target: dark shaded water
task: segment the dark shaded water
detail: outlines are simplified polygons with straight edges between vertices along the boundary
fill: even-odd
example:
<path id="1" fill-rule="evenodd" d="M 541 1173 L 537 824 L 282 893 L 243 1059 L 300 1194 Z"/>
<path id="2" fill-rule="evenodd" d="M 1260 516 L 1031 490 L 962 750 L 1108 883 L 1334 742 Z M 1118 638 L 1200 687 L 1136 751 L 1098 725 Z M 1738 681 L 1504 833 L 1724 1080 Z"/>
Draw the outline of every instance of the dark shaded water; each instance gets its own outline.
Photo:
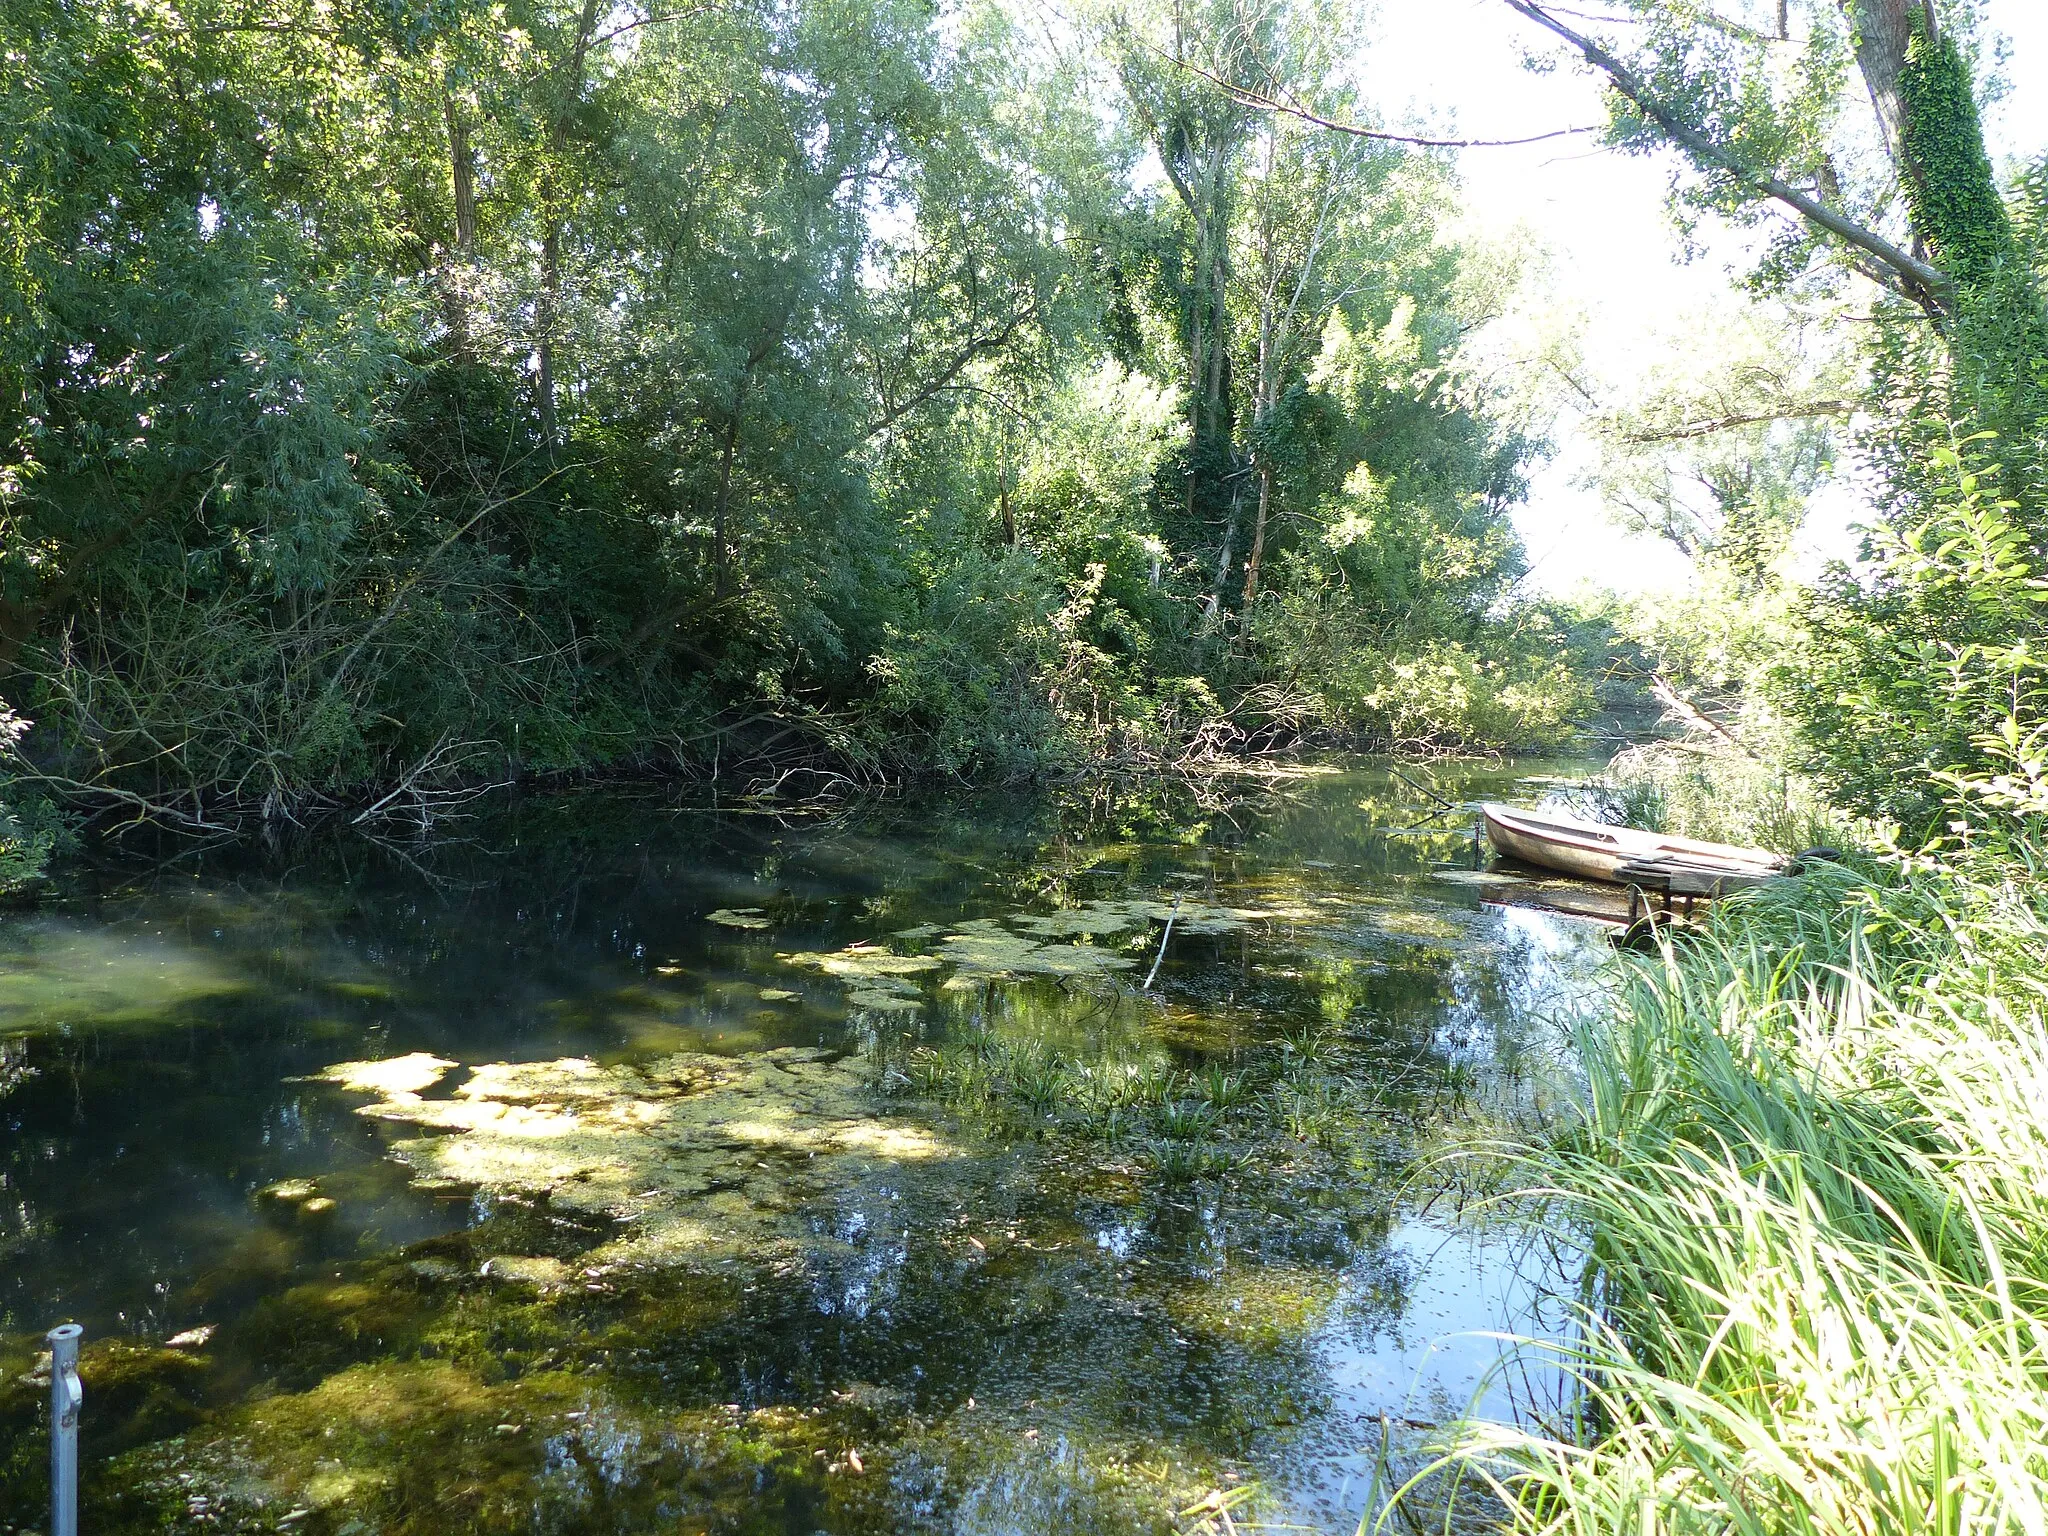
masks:
<path id="1" fill-rule="evenodd" d="M 1453 1215 L 1462 1190 L 1427 1157 L 1546 1093 L 1557 1018 L 1600 957 L 1599 935 L 1560 919 L 1488 908 L 1452 873 L 1472 865 L 1471 825 L 1368 762 L 1208 791 L 883 805 L 828 821 L 705 811 L 622 794 L 525 805 L 423 846 L 336 836 L 266 856 L 196 856 L 102 879 L 92 896 L 0 927 L 0 1526 L 37 1527 L 44 1498 L 35 1341 L 64 1317 L 88 1327 L 88 1529 L 358 1531 L 1112 1531 L 1192 1528 L 1237 1488 L 1258 1487 L 1242 1518 L 1350 1530 L 1387 1424 L 1398 1433 L 1462 1409 L 1527 1305 L 1499 1239 Z M 1450 799 L 1541 797 L 1527 766 L 1436 770 Z M 323 1071 L 419 1054 L 406 1080 Z M 1141 988 L 1174 918 L 1153 991 Z"/>

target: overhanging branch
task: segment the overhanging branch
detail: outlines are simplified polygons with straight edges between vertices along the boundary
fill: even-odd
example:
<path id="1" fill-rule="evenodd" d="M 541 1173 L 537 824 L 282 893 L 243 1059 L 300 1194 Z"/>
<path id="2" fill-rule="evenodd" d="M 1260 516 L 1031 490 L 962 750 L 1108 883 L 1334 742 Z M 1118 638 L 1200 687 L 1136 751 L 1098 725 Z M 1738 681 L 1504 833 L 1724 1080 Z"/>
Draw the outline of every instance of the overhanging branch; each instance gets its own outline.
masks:
<path id="1" fill-rule="evenodd" d="M 1796 210 L 1802 217 L 1865 255 L 1893 275 L 1919 305 L 1937 318 L 1945 317 L 1953 285 L 1946 274 L 1768 172 L 1748 165 L 1738 154 L 1682 122 L 1627 65 L 1594 40 L 1575 31 L 1532 0 L 1503 0 L 1511 9 L 1564 40 L 1610 79 L 1612 87 L 1659 127 L 1668 138 L 1698 162 L 1720 170 Z"/>
<path id="2" fill-rule="evenodd" d="M 1694 439 L 1746 426 L 1767 424 L 1782 420 L 1805 420 L 1823 417 L 1847 417 L 1859 408 L 1848 400 L 1819 400 L 1793 404 L 1761 412 L 1736 414 L 1684 423 L 1670 428 L 1641 430 L 1624 434 L 1623 440 L 1631 444 L 1641 445 Z"/>
<path id="3" fill-rule="evenodd" d="M 1295 101 L 1269 95 L 1232 82 L 1188 60 L 1152 48 L 1166 62 L 1211 84 L 1236 104 L 1255 110 L 1291 116 L 1320 128 L 1363 139 L 1427 148 L 1515 147 L 1599 132 L 1597 127 L 1572 127 L 1525 137 L 1505 139 L 1446 139 L 1402 134 L 1368 127 L 1321 115 Z"/>

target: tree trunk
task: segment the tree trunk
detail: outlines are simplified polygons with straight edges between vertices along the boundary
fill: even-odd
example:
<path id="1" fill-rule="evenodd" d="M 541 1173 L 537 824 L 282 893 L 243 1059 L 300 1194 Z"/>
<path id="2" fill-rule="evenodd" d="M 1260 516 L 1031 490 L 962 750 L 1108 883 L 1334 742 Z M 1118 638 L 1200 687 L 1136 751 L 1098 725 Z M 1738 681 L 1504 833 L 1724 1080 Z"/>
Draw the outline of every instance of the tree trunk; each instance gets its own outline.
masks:
<path id="1" fill-rule="evenodd" d="M 560 162 L 568 142 L 570 109 L 580 99 L 584 85 L 588 51 L 594 35 L 600 0 L 583 0 L 562 94 L 550 121 L 548 158 L 542 177 L 542 213 L 547 225 L 543 240 L 541 291 L 536 304 L 536 403 L 543 443 L 552 454 L 557 444 L 556 371 L 555 346 L 560 303 L 562 240 L 567 220 Z"/>
<path id="2" fill-rule="evenodd" d="M 730 554 L 727 533 L 733 466 L 740 424 L 739 401 L 735 402 L 735 408 L 728 420 L 721 456 L 719 480 L 714 503 L 713 526 L 714 576 L 714 598 L 721 602 L 727 594 Z M 744 399 L 744 385 L 739 398 Z"/>
<path id="3" fill-rule="evenodd" d="M 1904 141 L 1906 112 L 1900 84 L 1913 34 L 1912 12 L 1918 9 L 1915 0 L 1840 0 L 1853 32 L 1856 58 L 1878 118 L 1887 153 L 1897 162 Z"/>
<path id="4" fill-rule="evenodd" d="M 1916 234 L 1959 290 L 1978 286 L 2014 254 L 2012 228 L 1986 149 L 1969 66 L 1952 38 L 1941 32 L 1931 0 L 1842 0 L 1855 34 L 1856 56 L 1903 189 Z"/>
<path id="5" fill-rule="evenodd" d="M 543 445 L 551 455 L 557 446 L 557 422 L 554 347 L 560 274 L 561 220 L 551 220 L 543 239 L 541 288 L 537 299 L 535 315 L 537 338 L 536 406 Z"/>
<path id="6" fill-rule="evenodd" d="M 1019 539 L 1009 489 L 1009 463 L 1010 429 L 1007 418 L 1003 424 L 999 460 L 999 510 L 1006 546 L 1013 550 L 1018 547 Z"/>
<path id="7" fill-rule="evenodd" d="M 1243 606 L 1247 616 L 1257 593 L 1260 569 L 1267 530 L 1273 480 L 1271 465 L 1261 451 L 1258 466 L 1259 485 L 1252 542 L 1247 558 L 1243 594 Z"/>
<path id="8" fill-rule="evenodd" d="M 1241 492 L 1233 488 L 1230 511 L 1225 526 L 1214 584 L 1205 611 L 1206 621 L 1213 623 L 1220 617 L 1223 595 L 1228 583 L 1241 507 Z"/>
<path id="9" fill-rule="evenodd" d="M 454 358 L 467 364 L 473 356 L 470 308 L 475 270 L 477 222 L 474 181 L 474 155 L 468 127 L 453 94 L 444 94 L 444 112 L 448 131 L 455 228 L 455 252 L 444 283 L 444 305 Z"/>

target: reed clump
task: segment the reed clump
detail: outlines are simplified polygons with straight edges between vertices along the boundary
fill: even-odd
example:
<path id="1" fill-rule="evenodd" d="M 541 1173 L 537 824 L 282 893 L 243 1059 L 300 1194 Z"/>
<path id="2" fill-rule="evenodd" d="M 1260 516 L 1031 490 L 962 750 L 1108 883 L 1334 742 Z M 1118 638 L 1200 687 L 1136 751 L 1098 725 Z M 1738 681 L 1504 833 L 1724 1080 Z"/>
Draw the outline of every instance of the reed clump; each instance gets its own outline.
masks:
<path id="1" fill-rule="evenodd" d="M 1991 856 L 1903 864 L 1871 874 L 1838 867 L 1733 904 L 1709 934 L 1630 965 L 1612 1011 L 1578 1028 L 1587 1089 L 1577 1123 L 1523 1160 L 1536 1220 L 1586 1253 L 1575 1342 L 1549 1346 L 1569 1385 L 1560 1410 L 1534 1427 L 1475 1422 L 1463 1428 L 1445 1463 L 1499 1498 L 1511 1528 L 1528 1532 L 2048 1532 L 2048 908 L 2037 847 L 2022 840 Z"/>

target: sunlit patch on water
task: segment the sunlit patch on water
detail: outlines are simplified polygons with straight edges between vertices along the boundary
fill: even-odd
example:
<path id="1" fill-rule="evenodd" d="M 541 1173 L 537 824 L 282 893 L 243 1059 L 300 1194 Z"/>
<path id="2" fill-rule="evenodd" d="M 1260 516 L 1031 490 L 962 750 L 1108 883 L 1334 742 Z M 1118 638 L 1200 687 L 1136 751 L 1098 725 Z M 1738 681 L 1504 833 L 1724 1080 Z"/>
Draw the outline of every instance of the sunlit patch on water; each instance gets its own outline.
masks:
<path id="1" fill-rule="evenodd" d="M 116 873 L 72 916 L 0 927 L 0 1494 L 0 1522 L 40 1510 L 33 1342 L 61 1314 L 88 1324 L 88 1510 L 93 1530 L 1181 1532 L 1261 1519 L 1348 1532 L 1373 1474 L 1455 1410 L 1518 1411 L 1489 1332 L 1544 1324 L 1516 1260 L 1455 1212 L 1487 1192 L 1484 1159 L 1435 1163 L 1447 1145 L 1559 1107 L 1556 1019 L 1584 987 L 1598 938 L 1551 917 L 1484 908 L 1480 889 L 1432 877 L 1470 864 L 1470 831 L 1376 768 L 1330 764 L 1204 794 L 891 807 L 815 825 L 685 814 L 626 796 L 541 804 L 398 858 L 341 838 L 259 860 Z M 1448 795 L 1512 795 L 1513 769 L 1446 772 Z"/>

